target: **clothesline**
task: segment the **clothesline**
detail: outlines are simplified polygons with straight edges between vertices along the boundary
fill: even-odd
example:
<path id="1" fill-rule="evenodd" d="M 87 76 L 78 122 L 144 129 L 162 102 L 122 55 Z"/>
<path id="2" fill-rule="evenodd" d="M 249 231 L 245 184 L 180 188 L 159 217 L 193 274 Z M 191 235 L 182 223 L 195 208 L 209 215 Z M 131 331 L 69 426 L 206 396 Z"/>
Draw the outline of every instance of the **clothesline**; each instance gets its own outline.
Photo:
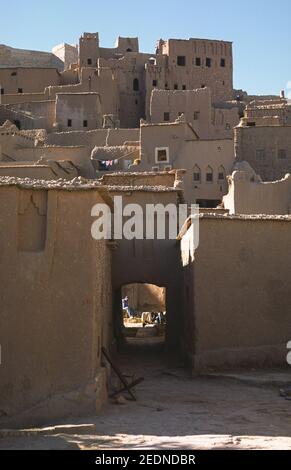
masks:
<path id="1" fill-rule="evenodd" d="M 124 159 L 134 153 L 138 151 L 136 150 L 134 150 L 116 159 L 112 160 L 99 160 L 103 165 L 108 166 L 112 166 L 113 164 L 117 164 L 119 160 Z M 107 161 L 109 164 L 107 165 Z"/>
<path id="2" fill-rule="evenodd" d="M 109 167 L 110 167 L 118 163 L 118 160 L 99 160 L 99 162 L 100 162 L 102 166 Z"/>

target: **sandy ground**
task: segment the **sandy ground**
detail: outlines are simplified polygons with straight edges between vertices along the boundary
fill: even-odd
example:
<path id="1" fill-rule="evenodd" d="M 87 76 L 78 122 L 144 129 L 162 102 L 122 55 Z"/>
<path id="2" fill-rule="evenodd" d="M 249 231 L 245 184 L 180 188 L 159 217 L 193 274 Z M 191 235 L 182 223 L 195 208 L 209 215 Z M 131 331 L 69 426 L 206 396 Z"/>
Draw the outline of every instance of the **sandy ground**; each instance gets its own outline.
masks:
<path id="1" fill-rule="evenodd" d="M 143 351 L 129 350 L 122 358 L 122 371 L 127 372 L 134 372 L 136 376 L 145 376 L 145 381 L 136 388 L 138 402 L 124 400 L 124 404 L 109 403 L 99 415 L 79 420 L 66 421 L 61 424 L 94 424 L 94 429 L 91 433 L 69 434 L 58 434 L 50 436 L 21 437 L 0 439 L 0 449 L 179 449 L 291 449 L 291 402 L 280 397 L 278 391 L 278 383 L 272 382 L 272 377 L 286 381 L 289 376 L 289 370 L 281 372 L 273 371 L 250 372 L 248 382 L 248 372 L 238 374 L 231 378 L 224 375 L 192 377 L 183 369 L 178 367 L 173 369 L 166 366 L 161 353 L 157 350 L 148 355 Z M 256 376 L 261 377 L 257 382 Z"/>

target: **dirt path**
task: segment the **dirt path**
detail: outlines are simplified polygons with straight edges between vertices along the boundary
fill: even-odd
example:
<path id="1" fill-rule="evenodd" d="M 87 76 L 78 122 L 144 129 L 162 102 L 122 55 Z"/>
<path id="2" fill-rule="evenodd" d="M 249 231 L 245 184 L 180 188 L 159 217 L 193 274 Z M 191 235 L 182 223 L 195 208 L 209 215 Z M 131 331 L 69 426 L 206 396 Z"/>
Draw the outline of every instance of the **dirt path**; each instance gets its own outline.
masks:
<path id="1" fill-rule="evenodd" d="M 70 424 L 94 424 L 96 431 L 90 434 L 44 436 L 25 438 L 0 439 L 0 448 L 52 449 L 210 449 L 291 449 L 291 402 L 280 398 L 277 387 L 269 386 L 250 385 L 240 381 L 221 377 L 207 377 L 191 378 L 184 369 L 169 369 L 164 365 L 158 352 L 153 356 L 146 357 L 135 353 L 123 357 L 123 370 L 135 371 L 136 375 L 143 375 L 147 380 L 137 388 L 138 402 L 127 401 L 123 404 L 109 404 L 98 417 L 87 418 L 82 421 L 71 420 Z"/>

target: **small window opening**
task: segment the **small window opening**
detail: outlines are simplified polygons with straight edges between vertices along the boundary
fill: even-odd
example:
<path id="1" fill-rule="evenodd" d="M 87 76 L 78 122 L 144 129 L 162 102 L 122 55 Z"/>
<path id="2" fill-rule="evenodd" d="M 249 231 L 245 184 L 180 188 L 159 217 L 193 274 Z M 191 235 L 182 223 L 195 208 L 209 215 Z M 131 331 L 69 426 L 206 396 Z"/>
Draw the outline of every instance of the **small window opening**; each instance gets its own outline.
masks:
<path id="1" fill-rule="evenodd" d="M 139 91 L 139 81 L 136 77 L 133 81 L 133 91 Z"/>
<path id="2" fill-rule="evenodd" d="M 184 56 L 177 56 L 177 65 L 180 66 L 186 66 L 186 57 Z"/>
<path id="3" fill-rule="evenodd" d="M 278 152 L 278 159 L 285 159 L 287 158 L 287 154 L 286 149 L 279 149 Z"/>
<path id="4" fill-rule="evenodd" d="M 257 149 L 256 152 L 256 160 L 260 161 L 265 160 L 265 150 L 263 149 Z"/>
<path id="5" fill-rule="evenodd" d="M 212 62 L 211 58 L 206 58 L 206 67 L 209 67 L 210 68 L 212 64 Z"/>
<path id="6" fill-rule="evenodd" d="M 218 179 L 220 182 L 225 180 L 225 170 L 223 166 L 220 166 L 218 170 Z"/>
<path id="7" fill-rule="evenodd" d="M 167 148 L 156 148 L 156 163 L 168 163 L 169 161 L 169 149 Z"/>
<path id="8" fill-rule="evenodd" d="M 208 167 L 206 171 L 206 182 L 211 183 L 213 182 L 213 171 L 211 167 Z"/>
<path id="9" fill-rule="evenodd" d="M 201 181 L 201 172 L 200 168 L 196 165 L 194 168 L 193 175 L 193 179 L 195 183 L 200 183 Z"/>

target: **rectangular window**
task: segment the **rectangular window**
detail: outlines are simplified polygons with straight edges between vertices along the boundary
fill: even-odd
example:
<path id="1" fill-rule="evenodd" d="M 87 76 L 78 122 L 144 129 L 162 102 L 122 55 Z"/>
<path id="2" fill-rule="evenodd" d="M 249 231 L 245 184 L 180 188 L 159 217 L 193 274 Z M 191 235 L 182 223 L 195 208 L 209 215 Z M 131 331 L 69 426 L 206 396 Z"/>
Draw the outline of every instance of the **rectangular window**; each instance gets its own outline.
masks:
<path id="1" fill-rule="evenodd" d="M 210 173 L 210 172 L 206 174 L 206 181 L 210 183 L 214 182 L 213 181 L 213 173 Z"/>
<path id="2" fill-rule="evenodd" d="M 169 148 L 167 147 L 165 148 L 156 148 L 155 151 L 155 159 L 156 163 L 169 163 Z"/>
<path id="3" fill-rule="evenodd" d="M 83 121 L 83 126 L 84 128 L 88 127 L 88 121 L 86 120 Z"/>
<path id="4" fill-rule="evenodd" d="M 18 93 L 22 94 L 23 93 L 23 89 L 22 88 L 18 88 Z"/>
<path id="5" fill-rule="evenodd" d="M 265 150 L 263 149 L 257 149 L 256 152 L 256 160 L 261 161 L 265 160 Z"/>
<path id="6" fill-rule="evenodd" d="M 287 153 L 285 149 L 279 149 L 278 152 L 278 159 L 286 159 L 287 157 Z"/>
<path id="7" fill-rule="evenodd" d="M 200 173 L 198 172 L 194 172 L 193 176 L 194 182 L 200 182 Z"/>
<path id="8" fill-rule="evenodd" d="M 168 112 L 164 112 L 164 120 L 165 122 L 169 122 L 170 120 L 170 113 Z"/>
<path id="9" fill-rule="evenodd" d="M 195 61 L 196 66 L 201 66 L 201 58 L 199 57 L 197 57 Z"/>
<path id="10" fill-rule="evenodd" d="M 92 65 L 92 59 L 90 58 L 88 58 L 87 63 L 88 65 Z"/>
<path id="11" fill-rule="evenodd" d="M 220 181 L 224 180 L 224 173 L 223 172 L 219 172 L 218 177 L 218 178 Z"/>
<path id="12" fill-rule="evenodd" d="M 195 121 L 199 119 L 200 115 L 200 111 L 194 111 L 194 116 L 193 117 Z"/>
<path id="13" fill-rule="evenodd" d="M 220 63 L 221 67 L 225 67 L 226 66 L 226 62 L 225 58 L 221 58 L 221 62 Z"/>
<path id="14" fill-rule="evenodd" d="M 186 66 L 186 57 L 184 56 L 177 56 L 177 65 L 180 66 Z"/>
<path id="15" fill-rule="evenodd" d="M 2 88 L 0 89 L 1 91 L 1 95 L 4 95 L 4 88 Z"/>
<path id="16" fill-rule="evenodd" d="M 178 90 L 178 84 L 174 84 L 174 90 Z"/>
<path id="17" fill-rule="evenodd" d="M 212 63 L 212 62 L 211 58 L 206 58 L 206 67 L 211 67 Z"/>
<path id="18" fill-rule="evenodd" d="M 72 127 L 72 119 L 68 119 L 67 124 L 68 127 Z"/>
<path id="19" fill-rule="evenodd" d="M 183 85 L 182 88 L 184 90 L 186 90 L 187 86 L 186 88 L 186 85 Z"/>
<path id="20" fill-rule="evenodd" d="M 152 86 L 155 87 L 157 87 L 157 80 L 153 80 Z"/>

